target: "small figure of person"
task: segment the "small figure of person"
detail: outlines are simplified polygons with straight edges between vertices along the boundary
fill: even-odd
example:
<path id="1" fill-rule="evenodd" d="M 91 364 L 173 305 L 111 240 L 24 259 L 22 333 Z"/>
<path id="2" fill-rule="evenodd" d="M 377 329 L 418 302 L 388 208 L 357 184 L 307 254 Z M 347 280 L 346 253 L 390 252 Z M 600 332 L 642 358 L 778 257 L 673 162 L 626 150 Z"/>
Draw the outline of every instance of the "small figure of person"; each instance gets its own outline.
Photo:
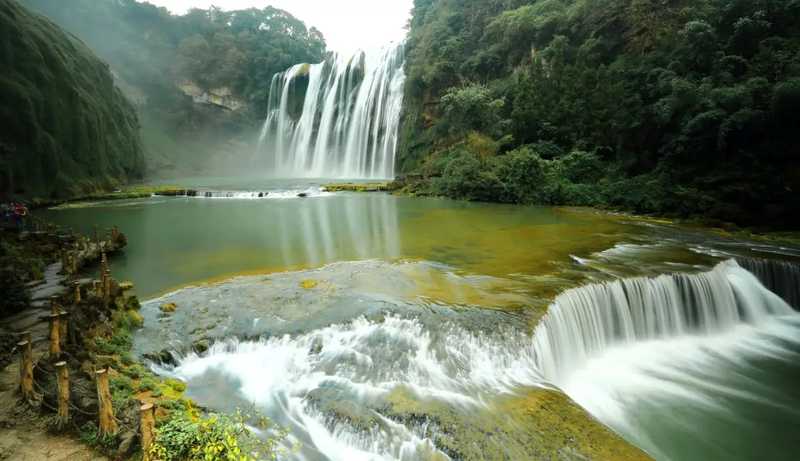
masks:
<path id="1" fill-rule="evenodd" d="M 25 227 L 25 221 L 28 215 L 28 210 L 26 206 L 22 203 L 17 203 L 14 207 L 14 216 L 17 228 L 20 232 L 24 231 Z"/>
<path id="2" fill-rule="evenodd" d="M 0 217 L 2 217 L 2 225 L 4 226 L 11 223 L 12 217 L 12 207 L 10 203 L 3 202 L 0 206 Z"/>

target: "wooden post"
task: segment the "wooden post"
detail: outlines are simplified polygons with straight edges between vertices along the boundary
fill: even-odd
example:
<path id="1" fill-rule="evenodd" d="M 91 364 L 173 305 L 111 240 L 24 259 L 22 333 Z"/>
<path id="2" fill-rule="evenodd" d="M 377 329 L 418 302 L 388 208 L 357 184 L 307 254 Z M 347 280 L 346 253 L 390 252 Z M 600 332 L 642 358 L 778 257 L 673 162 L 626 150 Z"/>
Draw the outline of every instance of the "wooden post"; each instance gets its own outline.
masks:
<path id="1" fill-rule="evenodd" d="M 24 398 L 29 399 L 33 399 L 33 362 L 32 345 L 30 340 L 24 340 L 16 344 L 21 350 L 20 377 L 20 389 Z"/>
<path id="2" fill-rule="evenodd" d="M 76 305 L 80 304 L 81 300 L 81 286 L 79 281 L 75 281 L 73 282 L 74 292 L 74 305 Z"/>
<path id="3" fill-rule="evenodd" d="M 63 426 L 69 421 L 69 400 L 70 396 L 69 383 L 69 371 L 64 360 L 55 364 L 58 376 L 58 423 Z"/>
<path id="4" fill-rule="evenodd" d="M 50 296 L 51 315 L 52 314 L 56 314 L 60 313 L 61 310 L 58 304 L 58 296 L 52 295 L 54 296 Z"/>
<path id="5" fill-rule="evenodd" d="M 106 273 L 109 269 L 109 267 L 107 257 L 105 251 L 101 251 L 101 273 Z"/>
<path id="6" fill-rule="evenodd" d="M 143 455 L 142 461 L 151 461 L 152 459 L 149 452 L 154 439 L 155 417 L 155 409 L 153 403 L 145 403 L 140 408 L 140 426 Z"/>
<path id="7" fill-rule="evenodd" d="M 77 274 L 78 272 L 78 255 L 77 250 L 70 254 L 72 254 L 71 262 L 71 266 L 72 274 Z"/>
<path id="8" fill-rule="evenodd" d="M 93 290 L 95 295 L 98 299 L 102 297 L 102 287 L 99 281 L 95 280 L 92 281 L 93 286 Z"/>
<path id="9" fill-rule="evenodd" d="M 59 358 L 61 354 L 60 339 L 60 313 L 56 314 L 52 314 L 49 316 L 50 322 L 50 345 L 49 350 L 50 358 L 54 360 Z"/>
<path id="10" fill-rule="evenodd" d="M 116 433 L 118 429 L 114 416 L 112 405 L 112 400 L 109 386 L 108 369 L 96 370 L 96 377 L 99 411 L 99 431 L 101 435 L 112 435 Z"/>
<path id="11" fill-rule="evenodd" d="M 63 310 L 59 312 L 60 344 L 64 347 L 67 343 L 68 335 L 68 324 L 69 312 Z"/>
<path id="12" fill-rule="evenodd" d="M 104 285 L 103 289 L 104 299 L 107 304 L 108 303 L 110 299 L 111 289 L 111 280 L 110 271 L 106 270 L 104 274 L 104 281 L 103 279 Z"/>

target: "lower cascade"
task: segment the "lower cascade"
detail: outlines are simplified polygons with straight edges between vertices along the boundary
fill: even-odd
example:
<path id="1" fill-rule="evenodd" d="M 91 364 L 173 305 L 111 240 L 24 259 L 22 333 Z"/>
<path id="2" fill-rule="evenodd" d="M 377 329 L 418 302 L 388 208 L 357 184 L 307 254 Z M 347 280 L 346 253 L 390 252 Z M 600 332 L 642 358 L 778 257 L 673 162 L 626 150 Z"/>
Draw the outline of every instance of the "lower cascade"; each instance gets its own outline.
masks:
<path id="1" fill-rule="evenodd" d="M 762 283 L 769 289 L 780 296 L 790 305 L 796 309 L 800 309 L 800 266 L 796 263 L 788 261 L 780 261 L 750 258 L 737 258 L 737 262 L 743 267 L 757 276 Z"/>
<path id="2" fill-rule="evenodd" d="M 712 271 L 696 274 L 677 274 L 663 275 L 653 278 L 635 278 L 590 285 L 566 291 L 556 298 L 534 333 L 534 345 L 540 370 L 546 379 L 557 384 L 562 383 L 572 371 L 591 358 L 613 347 L 640 341 L 661 340 L 686 336 L 709 336 L 725 332 L 742 323 L 756 324 L 773 315 L 787 315 L 794 312 L 786 302 L 763 286 L 755 275 L 740 267 L 733 259 L 719 264 Z"/>
<path id="3" fill-rule="evenodd" d="M 651 357 L 646 366 L 659 366 L 658 374 L 680 373 L 684 364 L 702 354 L 705 368 L 725 370 L 723 356 L 783 357 L 785 344 L 797 345 L 795 313 L 785 301 L 762 285 L 757 277 L 729 259 L 706 272 L 625 279 L 570 289 L 558 296 L 531 336 L 515 326 L 502 327 L 495 333 L 467 331 L 452 320 L 426 320 L 413 314 L 391 314 L 380 320 L 369 320 L 364 317 L 295 335 L 285 335 L 255 342 L 221 341 L 201 356 L 193 353 L 179 360 L 177 366 L 163 371 L 188 382 L 190 388 L 231 389 L 224 401 L 213 393 L 201 391 L 195 395 L 202 404 L 223 408 L 243 402 L 252 402 L 280 424 L 289 428 L 303 447 L 296 459 L 427 459 L 432 452 L 444 459 L 426 422 L 418 425 L 398 422 L 391 403 L 400 395 L 447 404 L 466 412 L 476 411 L 501 395 L 511 395 L 526 388 L 556 385 L 605 423 L 625 434 L 658 458 L 666 459 L 657 444 L 637 436 L 635 426 L 625 426 L 620 415 L 635 412 L 618 400 L 617 393 L 624 389 L 626 400 L 657 388 L 657 395 L 676 391 L 676 399 L 686 394 L 679 386 L 696 384 L 643 385 L 659 378 L 639 369 L 643 357 Z M 747 392 L 721 386 L 703 398 L 713 403 L 722 391 L 739 398 Z M 790 315 L 788 330 L 771 337 L 770 326 Z M 353 414 L 373 422 L 377 427 L 352 423 Z M 750 329 L 730 341 L 727 333 L 740 328 Z M 587 365 L 596 360 L 603 362 L 599 370 Z M 623 351 L 608 360 L 601 358 L 613 351 Z M 652 344 L 656 352 L 637 353 Z"/>
<path id="4" fill-rule="evenodd" d="M 405 78 L 404 69 L 404 47 L 402 43 L 375 53 L 360 52 L 351 57 L 336 55 L 319 64 L 298 64 L 273 78 L 270 88 L 268 113 L 259 142 L 259 157 L 266 157 L 270 174 L 281 177 L 384 179 L 394 177 L 395 154 Z"/>

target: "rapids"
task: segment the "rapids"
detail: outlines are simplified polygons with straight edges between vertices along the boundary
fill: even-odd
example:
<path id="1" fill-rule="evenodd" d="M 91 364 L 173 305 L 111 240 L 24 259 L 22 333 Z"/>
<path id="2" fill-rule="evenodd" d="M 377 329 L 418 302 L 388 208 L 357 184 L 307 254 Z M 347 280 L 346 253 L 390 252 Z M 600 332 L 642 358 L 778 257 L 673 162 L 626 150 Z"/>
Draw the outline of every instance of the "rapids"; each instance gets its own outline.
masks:
<path id="1" fill-rule="evenodd" d="M 722 371 L 732 366 L 746 377 L 753 370 L 747 361 L 765 357 L 784 366 L 798 358 L 800 322 L 790 306 L 731 259 L 705 272 L 624 279 L 573 288 L 558 296 L 531 335 L 517 317 L 483 315 L 477 322 L 466 322 L 475 312 L 454 316 L 421 307 L 411 299 L 374 299 L 365 304 L 382 308 L 361 313 L 351 311 L 352 320 L 342 320 L 298 334 L 274 334 L 257 341 L 221 340 L 204 353 L 179 356 L 175 367 L 164 367 L 160 371 L 188 382 L 194 398 L 226 411 L 250 403 L 290 430 L 300 447 L 297 459 L 432 459 L 441 435 L 431 430 L 428 419 L 436 421 L 436 414 L 427 414 L 422 422 L 402 421 L 393 399 L 399 391 L 421 402 L 438 402 L 466 416 L 490 407 L 500 396 L 522 394 L 532 387 L 560 388 L 597 417 L 660 459 L 677 459 L 670 445 L 633 425 L 639 411 L 656 401 L 699 406 L 710 412 L 730 412 L 726 400 L 744 407 L 755 405 L 758 411 L 770 409 L 790 422 L 799 415 L 790 405 L 792 397 L 783 390 L 756 383 L 754 375 L 731 383 Z M 713 433 L 702 440 L 709 456 L 737 457 L 733 451 L 711 449 L 725 445 L 725 438 Z M 661 430 L 671 430 L 677 440 L 693 438 L 690 424 L 666 419 Z M 289 331 L 297 331 L 297 322 L 289 324 Z M 492 328 L 474 328 L 479 321 Z M 290 321 L 271 317 L 272 323 Z M 330 285 L 333 291 L 344 285 Z"/>

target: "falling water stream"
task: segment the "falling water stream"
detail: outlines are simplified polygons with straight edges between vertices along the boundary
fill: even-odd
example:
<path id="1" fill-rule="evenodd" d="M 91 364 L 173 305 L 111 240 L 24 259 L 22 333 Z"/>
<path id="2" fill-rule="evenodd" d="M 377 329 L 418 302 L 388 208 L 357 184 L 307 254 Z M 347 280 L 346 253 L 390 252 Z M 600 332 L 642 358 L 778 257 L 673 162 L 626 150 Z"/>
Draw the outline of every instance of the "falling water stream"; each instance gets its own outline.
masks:
<path id="1" fill-rule="evenodd" d="M 267 158 L 266 164 L 270 174 L 277 177 L 332 178 L 393 178 L 398 129 L 403 96 L 404 72 L 404 45 L 400 44 L 372 53 L 360 52 L 352 56 L 334 55 L 326 61 L 316 64 L 299 64 L 273 77 L 270 89 L 268 113 L 259 141 L 258 156 Z"/>
<path id="2" fill-rule="evenodd" d="M 282 458 L 310 460 L 603 458 L 641 460 L 642 452 L 599 452 L 617 436 L 597 431 L 590 416 L 568 411 L 569 401 L 543 404 L 543 398 L 563 392 L 598 420 L 657 460 L 792 459 L 799 446 L 800 317 L 797 313 L 797 249 L 720 237 L 708 232 L 586 211 L 489 205 L 375 195 L 337 194 L 257 200 L 250 194 L 273 187 L 249 184 L 239 195 L 142 200 L 52 211 L 53 220 L 80 226 L 111 219 L 132 241 L 126 255 L 111 262 L 120 276 L 142 281 L 139 290 L 151 296 L 142 309 L 146 325 L 136 335 L 135 350 L 142 357 L 163 357 L 151 363 L 159 373 L 186 381 L 190 398 L 217 412 L 253 406 L 289 432 Z M 161 314 L 159 304 L 174 301 L 179 307 L 173 315 Z M 314 187 L 300 184 L 285 190 Z M 174 358 L 163 362 L 165 350 Z"/>

